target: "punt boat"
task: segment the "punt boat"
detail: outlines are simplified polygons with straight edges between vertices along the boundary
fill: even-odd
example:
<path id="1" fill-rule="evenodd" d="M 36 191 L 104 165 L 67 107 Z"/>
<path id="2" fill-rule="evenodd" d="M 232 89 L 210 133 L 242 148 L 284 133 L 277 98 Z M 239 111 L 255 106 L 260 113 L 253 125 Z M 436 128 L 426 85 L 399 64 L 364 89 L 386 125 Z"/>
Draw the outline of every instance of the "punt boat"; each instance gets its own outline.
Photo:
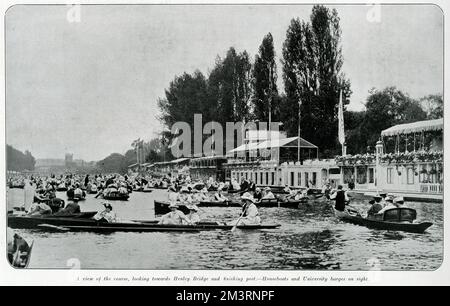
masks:
<path id="1" fill-rule="evenodd" d="M 234 226 L 221 223 L 213 222 L 204 222 L 194 225 L 160 225 L 157 220 L 147 221 L 141 221 L 137 220 L 133 221 L 109 223 L 99 222 L 90 218 L 53 217 L 37 216 L 16 216 L 10 215 L 8 218 L 8 226 L 12 228 L 19 228 L 66 232 L 67 231 L 79 231 L 103 233 L 107 233 L 120 231 L 125 232 L 153 232 L 157 231 L 170 232 L 197 232 L 201 230 L 230 230 Z M 240 225 L 236 228 L 243 229 L 274 229 L 280 227 L 280 224 L 261 224 L 259 225 Z"/>
<path id="2" fill-rule="evenodd" d="M 424 233 L 426 229 L 434 224 L 430 222 L 415 222 L 416 216 L 416 211 L 413 209 L 404 207 L 388 209 L 382 215 L 366 218 L 362 217 L 359 213 L 352 211 L 338 211 L 333 207 L 334 212 L 336 217 L 345 222 L 370 228 L 382 230 L 402 231 L 416 233 Z"/>
<path id="3" fill-rule="evenodd" d="M 258 207 L 273 207 L 294 208 L 298 208 L 302 204 L 307 202 L 307 199 L 303 200 L 289 200 L 285 201 L 277 199 L 264 199 L 254 204 Z M 197 203 L 198 207 L 240 207 L 242 206 L 239 202 L 231 201 L 220 202 L 218 201 L 201 201 Z M 154 203 L 155 215 L 161 215 L 170 212 L 169 206 L 170 202 L 158 201 L 155 200 Z M 179 210 L 188 215 L 189 211 L 185 204 L 179 204 Z"/>

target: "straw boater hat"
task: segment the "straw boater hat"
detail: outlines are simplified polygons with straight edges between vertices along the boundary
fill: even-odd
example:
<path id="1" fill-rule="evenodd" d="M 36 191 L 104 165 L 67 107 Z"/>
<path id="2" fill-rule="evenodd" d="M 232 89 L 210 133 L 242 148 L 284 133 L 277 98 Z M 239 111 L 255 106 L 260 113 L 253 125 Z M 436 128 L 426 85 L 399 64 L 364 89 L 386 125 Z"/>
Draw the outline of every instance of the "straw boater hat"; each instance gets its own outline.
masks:
<path id="1" fill-rule="evenodd" d="M 271 191 L 271 188 L 269 187 L 265 187 L 264 190 L 267 191 Z"/>
<path id="2" fill-rule="evenodd" d="M 198 205 L 192 204 L 187 205 L 185 206 L 190 210 L 198 211 L 200 209 L 196 206 Z"/>
<path id="3" fill-rule="evenodd" d="M 253 197 L 249 192 L 245 192 L 241 197 L 241 200 L 248 200 L 252 202 L 253 203 L 255 203 L 255 199 Z"/>
<path id="4" fill-rule="evenodd" d="M 404 198 L 402 197 L 397 197 L 393 199 L 394 204 L 395 203 L 402 204 L 404 203 Z"/>
<path id="5" fill-rule="evenodd" d="M 169 208 L 178 208 L 179 207 L 177 203 L 170 203 Z"/>
<path id="6" fill-rule="evenodd" d="M 393 197 L 390 195 L 388 195 L 385 197 L 385 201 L 388 202 L 393 202 Z"/>

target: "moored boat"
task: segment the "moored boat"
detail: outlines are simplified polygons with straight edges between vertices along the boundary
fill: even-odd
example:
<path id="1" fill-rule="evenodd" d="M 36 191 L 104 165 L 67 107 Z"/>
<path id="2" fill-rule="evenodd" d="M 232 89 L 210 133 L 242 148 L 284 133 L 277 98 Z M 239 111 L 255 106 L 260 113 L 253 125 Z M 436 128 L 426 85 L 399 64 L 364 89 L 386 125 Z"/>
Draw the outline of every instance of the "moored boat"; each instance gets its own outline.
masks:
<path id="1" fill-rule="evenodd" d="M 345 222 L 357 225 L 365 226 L 369 228 L 384 230 L 401 231 L 417 233 L 422 233 L 434 223 L 428 222 L 422 222 L 418 223 L 414 222 L 416 218 L 416 212 L 414 209 L 402 207 L 389 209 L 379 216 L 367 218 L 363 217 L 358 213 L 347 211 L 342 212 L 333 208 L 336 217 Z"/>

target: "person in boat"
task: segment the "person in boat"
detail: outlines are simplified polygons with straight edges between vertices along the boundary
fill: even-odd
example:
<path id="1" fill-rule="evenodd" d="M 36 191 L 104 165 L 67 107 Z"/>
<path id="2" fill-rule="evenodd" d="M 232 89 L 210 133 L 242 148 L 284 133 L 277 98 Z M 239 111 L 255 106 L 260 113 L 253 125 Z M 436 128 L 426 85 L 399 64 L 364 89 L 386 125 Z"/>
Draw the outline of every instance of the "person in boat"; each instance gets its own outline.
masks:
<path id="1" fill-rule="evenodd" d="M 249 186 L 249 182 L 244 178 L 243 177 L 242 182 L 240 186 L 240 190 L 244 191 L 248 191 Z"/>
<path id="2" fill-rule="evenodd" d="M 183 222 L 186 224 L 192 224 L 190 220 L 188 219 L 187 218 L 185 214 L 179 210 L 178 209 L 178 204 L 176 203 L 171 203 L 169 206 L 170 212 L 162 216 L 160 222 L 159 220 L 158 224 L 171 225 L 179 225 L 183 224 Z"/>
<path id="3" fill-rule="evenodd" d="M 288 184 L 287 183 L 283 189 L 283 192 L 286 193 L 291 194 L 291 190 L 292 191 Z"/>
<path id="4" fill-rule="evenodd" d="M 249 180 L 249 184 L 247 190 L 247 191 L 254 192 L 256 189 L 256 185 L 253 180 Z"/>
<path id="5" fill-rule="evenodd" d="M 196 204 L 191 204 L 186 206 L 189 210 L 189 214 L 186 215 L 187 220 L 189 220 L 189 223 L 188 223 L 185 221 L 183 221 L 183 224 L 195 224 L 199 223 L 201 220 L 200 216 L 198 213 L 199 209 Z"/>
<path id="6" fill-rule="evenodd" d="M 188 203 L 189 204 L 194 202 L 194 199 L 193 199 L 191 194 L 190 194 L 189 190 L 185 189 L 186 190 L 182 190 L 180 196 L 180 201 L 184 203 Z"/>
<path id="7" fill-rule="evenodd" d="M 220 202 L 227 202 L 228 200 L 229 199 L 222 194 L 222 189 L 218 189 L 214 196 L 214 200 Z"/>
<path id="8" fill-rule="evenodd" d="M 81 188 L 80 189 L 80 185 L 78 182 L 75 186 L 76 188 L 74 190 L 74 198 L 76 198 L 81 199 L 83 196 L 83 192 Z"/>
<path id="9" fill-rule="evenodd" d="M 29 210 L 27 214 L 31 216 L 48 215 L 52 214 L 52 210 L 51 207 L 44 202 L 36 203 L 36 202 L 31 205 Z"/>
<path id="10" fill-rule="evenodd" d="M 175 187 L 173 186 L 172 186 L 168 188 L 168 200 L 170 203 L 174 203 L 181 200 L 180 195 L 177 191 Z"/>
<path id="11" fill-rule="evenodd" d="M 367 213 L 368 218 L 369 217 L 373 217 L 374 216 L 382 210 L 383 208 L 382 204 L 380 202 L 376 202 L 375 199 L 369 201 L 369 204 L 371 204 L 371 206 Z"/>
<path id="12" fill-rule="evenodd" d="M 263 195 L 261 190 L 258 186 L 255 190 L 254 194 L 253 196 L 256 201 L 260 201 L 262 199 Z"/>
<path id="13" fill-rule="evenodd" d="M 128 194 L 128 190 L 125 183 L 122 183 L 119 188 L 118 190 L 119 194 L 123 195 Z"/>
<path id="14" fill-rule="evenodd" d="M 343 186 L 339 184 L 337 190 L 330 195 L 330 199 L 333 200 L 335 200 L 335 206 L 334 208 L 339 211 L 345 211 L 345 208 L 346 204 L 349 200 L 349 198 L 346 191 L 343 190 Z"/>
<path id="15" fill-rule="evenodd" d="M 263 200 L 266 199 L 275 199 L 275 195 L 272 192 L 270 187 L 266 187 L 264 190 L 264 194 L 262 198 Z"/>
<path id="16" fill-rule="evenodd" d="M 233 178 L 231 182 L 231 185 L 230 185 L 232 188 L 232 190 L 237 191 L 241 190 L 241 188 L 239 184 L 236 179 Z"/>
<path id="17" fill-rule="evenodd" d="M 100 222 L 114 223 L 119 221 L 117 217 L 117 216 L 113 210 L 112 205 L 107 202 L 106 202 L 102 205 L 106 208 L 102 211 L 97 213 L 93 218 L 94 219 Z"/>
<path id="18" fill-rule="evenodd" d="M 72 201 L 68 202 L 66 206 L 61 210 L 53 214 L 56 216 L 64 216 L 76 214 L 81 213 L 81 211 L 80 207 L 78 203 L 78 199 L 73 199 Z"/>
<path id="19" fill-rule="evenodd" d="M 383 215 L 386 210 L 392 209 L 397 207 L 398 206 L 394 205 L 393 200 L 395 198 L 391 197 L 393 196 L 387 195 L 384 199 L 385 204 L 382 209 L 378 211 L 376 215 Z"/>
<path id="20" fill-rule="evenodd" d="M 257 225 L 261 224 L 261 219 L 259 216 L 258 208 L 255 204 L 255 200 L 252 195 L 248 192 L 246 192 L 241 196 L 242 206 L 242 213 L 240 218 L 235 221 L 230 222 L 229 225 Z"/>

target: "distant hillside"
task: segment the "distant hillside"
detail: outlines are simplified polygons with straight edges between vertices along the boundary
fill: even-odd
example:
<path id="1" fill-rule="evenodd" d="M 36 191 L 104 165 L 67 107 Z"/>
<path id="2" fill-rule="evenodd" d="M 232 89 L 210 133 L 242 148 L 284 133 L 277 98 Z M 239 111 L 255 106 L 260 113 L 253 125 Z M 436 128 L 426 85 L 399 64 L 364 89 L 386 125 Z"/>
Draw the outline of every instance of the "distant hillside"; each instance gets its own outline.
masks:
<path id="1" fill-rule="evenodd" d="M 7 161 L 7 170 L 16 171 L 30 170 L 30 171 L 34 170 L 36 161 L 35 159 L 28 150 L 24 153 L 20 151 L 9 145 L 7 145 L 6 155 Z"/>

